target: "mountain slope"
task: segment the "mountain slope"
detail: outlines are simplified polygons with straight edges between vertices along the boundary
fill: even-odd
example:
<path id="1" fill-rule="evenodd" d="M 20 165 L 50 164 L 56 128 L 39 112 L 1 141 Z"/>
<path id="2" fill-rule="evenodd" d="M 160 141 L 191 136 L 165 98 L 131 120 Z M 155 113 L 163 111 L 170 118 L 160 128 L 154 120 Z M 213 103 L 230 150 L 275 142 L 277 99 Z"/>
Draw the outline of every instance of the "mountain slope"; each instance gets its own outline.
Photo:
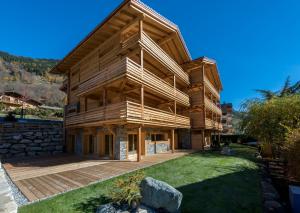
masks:
<path id="1" fill-rule="evenodd" d="M 63 106 L 64 102 L 65 94 L 59 90 L 59 88 L 63 81 L 63 76 L 55 75 L 49 73 L 50 69 L 58 62 L 58 60 L 50 59 L 37 59 L 26 57 L 12 55 L 8 53 L 0 51 L 0 93 L 7 91 L 14 91 L 31 98 L 41 102 L 47 105 L 54 106 Z"/>

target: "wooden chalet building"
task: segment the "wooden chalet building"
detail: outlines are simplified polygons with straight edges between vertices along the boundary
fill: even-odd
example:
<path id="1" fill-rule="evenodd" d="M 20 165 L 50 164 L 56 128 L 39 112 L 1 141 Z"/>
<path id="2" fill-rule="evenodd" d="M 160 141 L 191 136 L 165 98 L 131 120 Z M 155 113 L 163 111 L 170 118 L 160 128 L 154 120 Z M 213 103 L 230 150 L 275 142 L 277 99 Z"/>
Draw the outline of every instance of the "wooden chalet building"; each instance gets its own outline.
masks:
<path id="1" fill-rule="evenodd" d="M 80 154 L 97 156 L 109 159 L 128 160 L 140 160 L 142 156 L 171 151 L 182 148 L 188 148 L 203 149 L 204 145 L 209 143 L 210 134 L 222 128 L 220 124 L 219 93 L 222 88 L 215 62 L 204 58 L 198 59 L 193 61 L 177 26 L 140 1 L 136 0 L 126 0 L 99 25 L 74 49 L 52 69 L 52 73 L 63 73 L 67 77 L 62 88 L 67 94 L 67 104 L 65 109 L 66 146 L 68 151 Z"/>

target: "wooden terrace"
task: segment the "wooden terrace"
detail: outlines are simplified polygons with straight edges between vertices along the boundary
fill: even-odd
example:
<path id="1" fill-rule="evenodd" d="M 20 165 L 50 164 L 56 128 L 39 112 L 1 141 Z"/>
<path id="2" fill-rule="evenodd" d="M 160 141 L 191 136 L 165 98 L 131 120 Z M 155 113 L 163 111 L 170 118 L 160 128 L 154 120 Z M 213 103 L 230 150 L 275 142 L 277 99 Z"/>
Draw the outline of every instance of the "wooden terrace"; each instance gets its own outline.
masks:
<path id="1" fill-rule="evenodd" d="M 92 184 L 97 182 L 102 181 L 130 172 L 164 162 L 173 159 L 189 154 L 194 151 L 190 150 L 180 150 L 173 153 L 158 154 L 145 157 L 139 162 L 102 160 L 72 155 L 66 155 L 46 157 L 42 157 L 31 159 L 11 161 L 3 164 L 4 167 L 11 179 L 24 195 L 32 202 L 47 198 L 65 192 Z"/>

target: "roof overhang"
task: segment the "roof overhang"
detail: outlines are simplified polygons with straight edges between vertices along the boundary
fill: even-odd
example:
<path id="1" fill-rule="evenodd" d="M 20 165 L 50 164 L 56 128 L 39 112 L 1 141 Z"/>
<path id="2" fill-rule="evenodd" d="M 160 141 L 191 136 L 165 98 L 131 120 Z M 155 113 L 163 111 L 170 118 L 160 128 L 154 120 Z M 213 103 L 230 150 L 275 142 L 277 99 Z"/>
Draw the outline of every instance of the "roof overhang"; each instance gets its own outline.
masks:
<path id="1" fill-rule="evenodd" d="M 212 78 L 216 85 L 220 91 L 224 89 L 223 88 L 219 73 L 216 61 L 213 59 L 203 56 L 184 64 L 183 67 L 187 72 L 203 66 L 204 65 L 208 66 L 212 69 L 210 69 Z M 207 74 L 209 74 L 208 72 Z"/>
<path id="2" fill-rule="evenodd" d="M 65 73 L 69 71 L 71 67 L 80 61 L 86 56 L 97 49 L 98 47 L 111 37 L 119 33 L 123 30 L 135 20 L 140 17 L 144 20 L 144 31 L 154 40 L 170 55 L 171 55 L 178 64 L 182 64 L 192 60 L 180 31 L 177 25 L 165 18 L 143 3 L 138 0 L 127 0 L 122 3 L 105 19 L 90 33 L 69 53 L 54 67 L 49 71 L 52 73 Z M 138 26 L 135 27 L 138 31 Z"/>

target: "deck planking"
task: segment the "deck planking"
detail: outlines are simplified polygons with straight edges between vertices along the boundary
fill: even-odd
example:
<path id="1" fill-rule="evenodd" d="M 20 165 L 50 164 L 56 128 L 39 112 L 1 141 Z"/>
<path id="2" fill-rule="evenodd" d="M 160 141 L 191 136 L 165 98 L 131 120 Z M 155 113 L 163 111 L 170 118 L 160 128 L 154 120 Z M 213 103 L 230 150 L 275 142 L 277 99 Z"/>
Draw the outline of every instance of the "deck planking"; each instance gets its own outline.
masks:
<path id="1" fill-rule="evenodd" d="M 8 162 L 4 163 L 4 167 L 11 179 L 30 202 L 34 202 L 43 199 L 51 197 L 68 191 L 86 186 L 93 183 L 105 180 L 133 171 L 160 163 L 186 155 L 192 152 L 192 150 L 180 151 L 181 152 L 158 154 L 145 157 L 139 162 L 102 160 L 98 159 L 93 159 L 70 155 L 55 157 L 29 159 Z"/>

